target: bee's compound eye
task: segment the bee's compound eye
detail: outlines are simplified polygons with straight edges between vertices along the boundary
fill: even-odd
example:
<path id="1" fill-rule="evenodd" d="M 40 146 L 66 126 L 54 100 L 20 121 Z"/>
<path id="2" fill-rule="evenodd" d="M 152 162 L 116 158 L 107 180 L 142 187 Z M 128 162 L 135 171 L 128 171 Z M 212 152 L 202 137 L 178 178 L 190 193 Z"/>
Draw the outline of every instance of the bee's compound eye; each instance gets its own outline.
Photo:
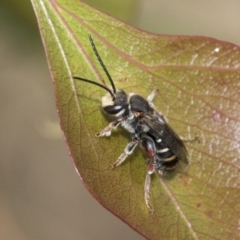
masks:
<path id="1" fill-rule="evenodd" d="M 104 111 L 105 111 L 109 114 L 116 114 L 120 112 L 123 108 L 123 106 L 119 105 L 112 105 L 104 107 L 103 106 Z"/>

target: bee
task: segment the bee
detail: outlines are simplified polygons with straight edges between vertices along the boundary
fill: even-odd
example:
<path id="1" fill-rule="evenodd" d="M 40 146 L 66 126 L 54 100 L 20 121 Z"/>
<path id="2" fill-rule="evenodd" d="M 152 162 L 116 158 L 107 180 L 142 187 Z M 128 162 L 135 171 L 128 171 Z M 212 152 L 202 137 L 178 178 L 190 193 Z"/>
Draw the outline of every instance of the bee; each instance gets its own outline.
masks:
<path id="1" fill-rule="evenodd" d="M 147 158 L 146 163 L 146 176 L 144 188 L 144 196 L 147 207 L 151 210 L 150 197 L 149 197 L 151 181 L 151 174 L 156 173 L 162 175 L 167 172 L 174 170 L 180 160 L 186 164 L 188 164 L 188 156 L 186 148 L 182 140 L 169 125 L 162 114 L 161 114 L 156 110 L 152 101 L 157 94 L 157 90 L 156 87 L 146 99 L 138 94 L 132 93 L 127 94 L 124 90 L 116 89 L 114 82 L 111 77 L 98 52 L 91 35 L 88 36 L 93 50 L 110 83 L 111 88 L 94 81 L 80 77 L 74 76 L 73 79 L 84 81 L 96 85 L 101 88 L 105 89 L 107 93 L 101 98 L 102 108 L 106 113 L 117 118 L 95 136 L 98 137 L 110 136 L 112 131 L 121 125 L 125 129 L 131 134 L 131 142 L 128 143 L 123 152 L 113 164 L 113 168 L 122 164 L 130 154 L 132 154 L 137 145 L 141 147 Z"/>

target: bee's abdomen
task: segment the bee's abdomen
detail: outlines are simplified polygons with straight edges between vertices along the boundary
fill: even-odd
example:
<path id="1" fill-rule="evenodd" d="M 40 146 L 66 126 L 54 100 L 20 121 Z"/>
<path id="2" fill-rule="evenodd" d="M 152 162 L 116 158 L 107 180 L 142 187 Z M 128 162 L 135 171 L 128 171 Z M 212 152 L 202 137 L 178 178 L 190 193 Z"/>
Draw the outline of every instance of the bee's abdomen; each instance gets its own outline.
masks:
<path id="1" fill-rule="evenodd" d="M 157 150 L 156 161 L 157 169 L 163 172 L 170 171 L 174 170 L 176 166 L 179 161 L 179 159 L 169 148 L 165 147 L 160 147 L 158 146 Z"/>

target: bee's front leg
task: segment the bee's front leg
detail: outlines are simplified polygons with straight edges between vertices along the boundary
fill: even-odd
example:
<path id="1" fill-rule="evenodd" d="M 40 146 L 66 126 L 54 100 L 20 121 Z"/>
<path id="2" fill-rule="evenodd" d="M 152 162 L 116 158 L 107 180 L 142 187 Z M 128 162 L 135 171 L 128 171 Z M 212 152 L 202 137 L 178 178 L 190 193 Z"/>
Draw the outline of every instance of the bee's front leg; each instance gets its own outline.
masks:
<path id="1" fill-rule="evenodd" d="M 116 120 L 112 122 L 100 132 L 95 135 L 96 137 L 100 137 L 109 136 L 111 135 L 111 132 L 112 130 L 117 128 L 121 123 L 124 119 L 122 116 L 121 118 L 117 119 Z"/>

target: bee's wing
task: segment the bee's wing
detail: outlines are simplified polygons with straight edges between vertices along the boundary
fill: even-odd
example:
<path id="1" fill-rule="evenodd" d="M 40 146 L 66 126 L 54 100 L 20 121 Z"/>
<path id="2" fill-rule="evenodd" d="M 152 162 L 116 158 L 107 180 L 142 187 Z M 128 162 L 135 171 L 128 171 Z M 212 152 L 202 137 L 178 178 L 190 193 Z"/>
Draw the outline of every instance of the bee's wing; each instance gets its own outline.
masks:
<path id="1" fill-rule="evenodd" d="M 149 133 L 152 135 L 157 139 L 161 139 L 161 143 L 165 146 L 169 148 L 180 160 L 187 164 L 188 164 L 188 161 L 187 156 L 188 156 L 186 148 L 183 142 L 166 121 L 163 116 L 158 113 L 153 114 L 155 115 L 145 114 L 142 119 L 143 123 L 145 123 L 150 129 Z"/>

